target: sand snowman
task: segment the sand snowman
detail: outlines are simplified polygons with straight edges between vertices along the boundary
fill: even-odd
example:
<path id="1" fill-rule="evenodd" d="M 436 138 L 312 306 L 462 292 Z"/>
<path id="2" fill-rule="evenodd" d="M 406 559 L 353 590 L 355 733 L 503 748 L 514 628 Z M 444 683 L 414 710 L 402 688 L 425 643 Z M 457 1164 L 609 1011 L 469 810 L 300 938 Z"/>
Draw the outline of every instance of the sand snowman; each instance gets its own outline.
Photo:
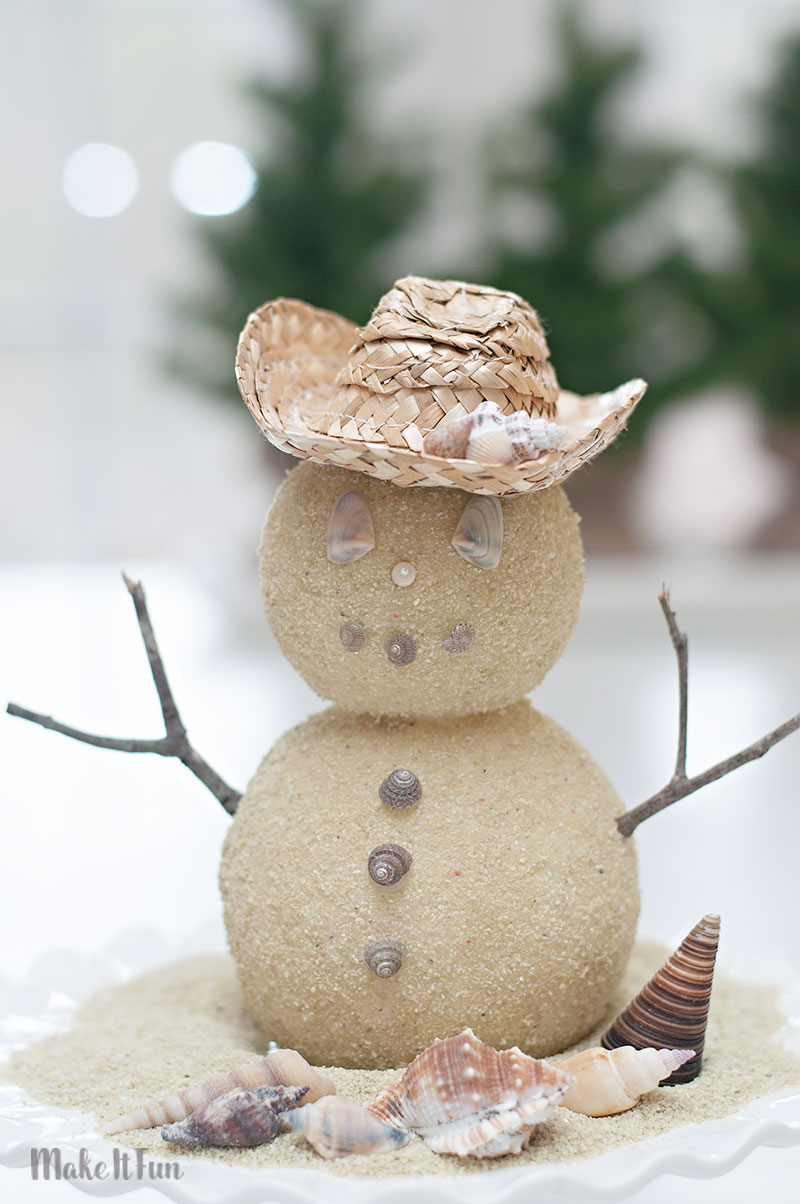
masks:
<path id="1" fill-rule="evenodd" d="M 433 1041 L 471 1025 L 485 1042 L 543 1056 L 567 1047 L 600 1020 L 628 959 L 638 915 L 635 851 L 614 822 L 625 807 L 602 771 L 570 735 L 524 699 L 559 659 L 576 621 L 584 578 L 578 521 L 558 483 L 615 437 L 645 389 L 641 380 L 585 400 L 559 390 L 537 314 L 516 295 L 459 283 L 406 278 L 384 297 L 365 329 L 296 301 L 273 301 L 251 316 L 240 343 L 236 372 L 246 403 L 271 442 L 307 460 L 288 474 L 267 517 L 259 555 L 266 615 L 284 653 L 313 688 L 333 705 L 285 735 L 265 758 L 242 799 L 225 843 L 220 876 L 227 930 L 248 1005 L 267 1035 L 321 1065 L 399 1066 Z"/>

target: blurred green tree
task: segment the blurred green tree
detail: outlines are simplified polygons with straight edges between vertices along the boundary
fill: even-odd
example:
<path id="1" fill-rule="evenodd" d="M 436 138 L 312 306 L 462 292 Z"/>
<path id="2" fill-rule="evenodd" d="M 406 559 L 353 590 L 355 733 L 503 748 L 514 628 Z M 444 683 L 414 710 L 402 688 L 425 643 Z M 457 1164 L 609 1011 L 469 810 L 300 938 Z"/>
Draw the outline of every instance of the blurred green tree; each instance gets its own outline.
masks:
<path id="1" fill-rule="evenodd" d="M 676 254 L 664 232 L 664 202 L 685 158 L 677 150 L 635 147 L 621 135 L 611 108 L 642 63 L 638 49 L 605 46 L 584 30 L 578 7 L 569 3 L 560 10 L 556 25 L 561 62 L 560 79 L 551 95 L 533 104 L 517 127 L 494 133 L 488 148 L 487 228 L 491 231 L 492 282 L 526 296 L 542 312 L 555 365 L 565 386 L 580 393 L 609 388 L 636 374 L 651 381 L 646 412 L 671 397 L 681 373 L 706 349 L 693 335 L 691 317 L 684 300 L 692 267 L 686 256 Z"/>
<path id="2" fill-rule="evenodd" d="M 800 156 L 800 38 L 784 42 L 775 75 L 756 106 L 761 125 L 758 154 L 738 167 L 716 164 L 717 187 L 726 194 L 741 235 L 742 247 L 733 264 L 724 270 L 685 274 L 685 261 L 676 259 L 669 264 L 673 276 L 709 327 L 708 352 L 699 363 L 688 368 L 679 383 L 685 389 L 712 384 L 746 386 L 767 413 L 777 418 L 800 418 Z"/>
<path id="3" fill-rule="evenodd" d="M 253 197 L 243 209 L 230 217 L 198 218 L 193 225 L 213 274 L 213 284 L 203 295 L 177 298 L 175 307 L 188 328 L 179 352 L 170 356 L 168 367 L 211 393 L 239 402 L 232 371 L 232 350 L 248 313 L 268 298 L 289 295 L 365 323 L 378 298 L 392 283 L 382 267 L 380 252 L 417 218 L 425 196 L 424 173 L 410 163 L 415 146 L 394 144 L 370 128 L 365 93 L 370 76 L 358 53 L 358 4 L 353 0 L 282 0 L 302 39 L 307 64 L 292 83 L 277 87 L 262 79 L 249 85 L 248 93 L 263 115 L 264 129 L 272 134 L 255 164 L 259 181 Z"/>

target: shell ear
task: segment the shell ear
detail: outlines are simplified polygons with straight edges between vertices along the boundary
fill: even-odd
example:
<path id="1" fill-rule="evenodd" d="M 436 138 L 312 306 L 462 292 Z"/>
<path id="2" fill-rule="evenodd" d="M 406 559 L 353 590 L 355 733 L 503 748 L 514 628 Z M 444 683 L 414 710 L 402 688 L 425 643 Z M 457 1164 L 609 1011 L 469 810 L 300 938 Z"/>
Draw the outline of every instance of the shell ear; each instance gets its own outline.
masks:
<path id="1" fill-rule="evenodd" d="M 497 498 L 493 496 L 473 496 L 467 503 L 462 513 L 451 543 L 460 556 L 478 567 L 489 569 L 495 568 L 499 562 L 502 550 L 503 534 L 503 519 L 501 507 Z"/>
<path id="2" fill-rule="evenodd" d="M 365 497 L 359 491 L 349 491 L 340 495 L 334 505 L 330 515 L 327 534 L 327 559 L 335 564 L 349 563 L 364 556 L 375 547 L 374 528 L 368 504 Z"/>

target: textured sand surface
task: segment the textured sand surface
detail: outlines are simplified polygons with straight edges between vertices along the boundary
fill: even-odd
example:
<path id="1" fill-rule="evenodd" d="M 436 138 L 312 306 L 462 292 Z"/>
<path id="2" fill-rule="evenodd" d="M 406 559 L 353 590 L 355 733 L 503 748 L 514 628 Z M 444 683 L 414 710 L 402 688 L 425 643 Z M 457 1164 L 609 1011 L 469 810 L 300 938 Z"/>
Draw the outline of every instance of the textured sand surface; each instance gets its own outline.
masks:
<path id="1" fill-rule="evenodd" d="M 207 956 L 169 965 L 133 981 L 98 993 L 77 1014 L 73 1030 L 47 1038 L 17 1053 L 0 1070 L 0 1076 L 22 1084 L 36 1100 L 94 1112 L 100 1122 L 131 1110 L 152 1095 L 162 1095 L 232 1068 L 266 1049 L 266 1040 L 247 1015 L 229 957 Z M 537 1134 L 529 1150 L 511 1158 L 489 1163 L 435 1155 L 415 1136 L 406 1147 L 393 1153 L 324 1161 L 299 1136 L 284 1134 L 267 1146 L 249 1150 L 203 1150 L 199 1156 L 230 1165 L 273 1168 L 304 1167 L 344 1176 L 375 1177 L 411 1174 L 468 1175 L 505 1167 L 591 1157 L 623 1144 L 656 1136 L 679 1126 L 733 1113 L 748 1101 L 800 1083 L 800 1062 L 782 1048 L 780 1034 L 785 1025 L 771 989 L 732 982 L 717 974 L 703 1072 L 694 1082 L 677 1088 L 658 1088 L 629 1112 L 615 1117 L 593 1119 L 559 1109 Z M 638 944 L 623 984 L 604 1024 L 665 959 L 668 950 Z M 391 1072 L 329 1069 L 340 1093 L 365 1104 L 391 1076 Z M 185 1152 L 163 1142 L 158 1129 L 129 1133 L 113 1140 L 149 1151 L 154 1158 L 171 1159 Z"/>
<path id="2" fill-rule="evenodd" d="M 444 1030 L 475 1025 L 490 1045 L 515 1045 L 538 1055 L 553 1053 L 581 1038 L 600 1017 L 626 965 L 633 941 L 639 905 L 634 844 L 621 836 L 614 821 L 625 807 L 594 760 L 558 724 L 521 702 L 502 710 L 455 720 L 401 721 L 354 717 L 332 707 L 283 736 L 251 782 L 226 837 L 220 875 L 229 938 L 252 1013 L 279 1044 L 297 1047 L 310 1060 L 348 1066 L 391 1066 L 410 1059 Z M 411 867 L 399 888 L 388 892 L 369 879 L 369 852 L 384 841 L 399 844 L 413 855 Z M 400 810 L 381 803 L 378 791 L 383 777 L 400 766 L 414 770 L 423 793 L 417 804 Z M 399 974 L 380 980 L 364 965 L 364 949 L 383 935 L 399 940 L 405 951 Z"/>
<path id="3" fill-rule="evenodd" d="M 559 486 L 529 496 L 500 499 L 504 524 L 503 551 L 497 568 L 481 569 L 465 561 L 449 544 L 471 494 L 444 488 L 401 489 L 349 471 L 305 462 L 288 474 L 268 515 L 259 552 L 266 615 L 286 657 L 320 695 L 352 711 L 389 715 L 443 716 L 489 710 L 517 700 L 538 685 L 562 653 L 576 622 L 583 585 L 582 549 L 577 518 Z M 376 541 L 374 550 L 350 564 L 332 564 L 325 555 L 329 512 L 341 493 L 356 489 L 369 501 Z M 399 632 L 411 636 L 417 645 L 416 658 L 407 666 L 390 663 L 384 648 L 387 639 Z M 474 644 L 466 651 L 448 652 L 441 644 L 455 626 L 466 622 L 475 630 Z M 356 621 L 366 629 L 366 643 L 357 653 L 344 649 L 338 633 L 345 621 Z M 399 560 L 413 564 L 417 579 L 408 587 L 393 584 L 391 570 Z"/>

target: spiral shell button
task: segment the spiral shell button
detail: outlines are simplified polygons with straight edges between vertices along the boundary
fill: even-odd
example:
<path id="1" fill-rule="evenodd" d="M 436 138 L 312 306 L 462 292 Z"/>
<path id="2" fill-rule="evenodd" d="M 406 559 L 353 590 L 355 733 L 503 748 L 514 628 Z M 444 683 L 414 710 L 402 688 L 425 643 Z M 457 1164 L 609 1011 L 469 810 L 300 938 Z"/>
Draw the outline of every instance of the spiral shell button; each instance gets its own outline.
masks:
<path id="1" fill-rule="evenodd" d="M 384 804 L 393 808 L 405 808 L 418 802 L 422 795 L 422 788 L 419 778 L 410 770 L 403 768 L 398 768 L 386 777 L 381 784 L 378 791 L 379 797 Z"/>

